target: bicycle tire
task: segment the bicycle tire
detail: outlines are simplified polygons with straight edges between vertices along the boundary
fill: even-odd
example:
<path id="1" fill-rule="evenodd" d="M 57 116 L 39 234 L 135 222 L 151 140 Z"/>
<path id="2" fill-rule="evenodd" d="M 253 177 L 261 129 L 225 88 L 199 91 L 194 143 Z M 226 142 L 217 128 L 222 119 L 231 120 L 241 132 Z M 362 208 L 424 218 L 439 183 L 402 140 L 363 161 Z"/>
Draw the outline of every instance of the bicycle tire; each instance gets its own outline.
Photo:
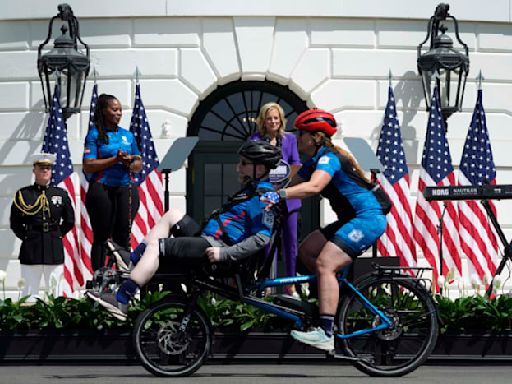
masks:
<path id="1" fill-rule="evenodd" d="M 396 377 L 408 374 L 424 363 L 436 345 L 438 333 L 438 323 L 436 306 L 431 296 L 423 287 L 420 282 L 406 276 L 394 277 L 378 277 L 374 276 L 364 280 L 357 286 L 358 290 L 371 302 L 392 319 L 395 325 L 393 329 L 378 331 L 346 339 L 338 339 L 338 343 L 346 356 L 360 359 L 352 362 L 357 369 L 370 376 L 389 377 Z M 338 310 L 336 323 L 341 334 L 350 334 L 357 330 L 371 328 L 376 325 L 379 321 L 364 305 L 359 297 L 354 292 L 344 299 Z"/>
<path id="2" fill-rule="evenodd" d="M 156 376 L 165 377 L 171 377 L 190 376 L 201 367 L 210 353 L 212 341 L 212 334 L 211 325 L 207 317 L 200 308 L 195 308 L 192 313 L 184 332 L 178 329 L 181 323 L 182 316 L 189 305 L 184 297 L 172 297 L 142 312 L 136 319 L 133 335 L 133 341 L 137 357 L 146 370 Z"/>

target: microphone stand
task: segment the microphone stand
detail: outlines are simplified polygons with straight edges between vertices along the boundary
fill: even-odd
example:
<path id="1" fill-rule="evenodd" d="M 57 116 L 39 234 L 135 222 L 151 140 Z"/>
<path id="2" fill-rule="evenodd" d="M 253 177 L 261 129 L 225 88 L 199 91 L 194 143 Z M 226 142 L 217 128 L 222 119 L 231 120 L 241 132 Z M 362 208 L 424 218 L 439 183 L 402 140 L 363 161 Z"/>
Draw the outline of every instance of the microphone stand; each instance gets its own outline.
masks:
<path id="1" fill-rule="evenodd" d="M 379 169 L 370 169 L 371 175 L 371 182 L 373 183 L 377 183 L 377 174 L 381 172 L 380 171 Z M 373 246 L 372 244 L 372 257 L 375 258 L 377 257 L 377 242 L 374 242 Z"/>
<path id="2" fill-rule="evenodd" d="M 173 171 L 170 169 L 163 169 L 162 172 L 164 176 L 164 213 L 168 211 L 169 209 L 169 179 L 170 173 Z"/>
<path id="3" fill-rule="evenodd" d="M 491 296 L 493 288 L 494 282 L 496 276 L 500 275 L 504 268 L 508 260 L 512 260 L 512 242 L 510 243 L 507 241 L 505 236 L 490 205 L 488 200 L 482 200 L 481 203 L 485 209 L 488 216 L 491 222 L 495 229 L 498 236 L 504 247 L 504 254 L 500 263 L 487 289 L 486 294 L 489 298 Z"/>
<path id="4" fill-rule="evenodd" d="M 444 276 L 443 269 L 443 229 L 444 225 L 443 224 L 446 211 L 447 207 L 446 203 L 443 203 L 443 208 L 439 223 L 437 227 L 439 238 L 439 262 L 440 266 L 439 270 L 440 272 L 440 276 Z M 440 291 L 441 295 L 442 293 L 442 287 L 439 287 Z M 438 281 L 436 281 L 436 285 L 438 285 Z"/>

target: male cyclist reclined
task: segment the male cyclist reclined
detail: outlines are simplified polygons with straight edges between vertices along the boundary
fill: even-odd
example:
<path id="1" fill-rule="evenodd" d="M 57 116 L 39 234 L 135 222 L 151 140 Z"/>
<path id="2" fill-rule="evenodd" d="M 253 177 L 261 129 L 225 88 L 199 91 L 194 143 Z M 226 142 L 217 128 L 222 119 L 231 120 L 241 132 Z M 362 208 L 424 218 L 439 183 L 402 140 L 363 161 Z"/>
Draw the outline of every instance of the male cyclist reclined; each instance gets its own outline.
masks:
<path id="1" fill-rule="evenodd" d="M 131 254 L 130 258 L 133 268 L 128 279 L 124 280 L 116 292 L 99 292 L 92 290 L 87 291 L 86 295 L 103 306 L 118 319 L 125 320 L 127 316 L 128 303 L 140 287 L 144 286 L 158 270 L 160 261 L 181 270 L 199 266 L 208 261 L 212 263 L 230 260 L 237 261 L 253 255 L 269 243 L 273 229 L 275 214 L 274 205 L 279 199 L 268 179 L 269 171 L 276 167 L 281 157 L 280 148 L 261 141 L 244 143 L 239 150 L 240 160 L 236 168 L 243 186 L 241 190 L 233 195 L 221 209 L 213 212 L 203 229 L 192 218 L 172 209 L 166 213 Z"/>

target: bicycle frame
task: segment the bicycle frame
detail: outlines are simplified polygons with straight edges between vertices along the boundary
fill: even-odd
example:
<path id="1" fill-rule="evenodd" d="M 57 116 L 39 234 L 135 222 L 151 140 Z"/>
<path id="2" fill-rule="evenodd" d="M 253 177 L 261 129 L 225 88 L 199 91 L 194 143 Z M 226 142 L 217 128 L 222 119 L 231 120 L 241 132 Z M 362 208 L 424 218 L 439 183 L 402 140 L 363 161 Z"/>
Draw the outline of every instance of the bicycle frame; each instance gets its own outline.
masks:
<path id="1" fill-rule="evenodd" d="M 360 298 L 365 308 L 383 321 L 374 327 L 361 330 L 348 334 L 335 333 L 337 338 L 343 339 L 347 339 L 355 336 L 359 336 L 384 329 L 390 328 L 393 324 L 392 320 L 383 312 L 376 307 L 351 283 L 347 279 L 349 269 L 346 267 L 339 273 L 337 277 L 340 287 L 344 284 Z M 302 276 L 286 277 L 274 279 L 266 279 L 256 283 L 257 288 L 263 290 L 269 288 L 292 284 L 302 284 L 314 281 L 317 279 L 316 275 L 306 275 Z M 253 303 L 249 301 L 245 301 L 265 311 L 275 313 L 276 315 L 294 320 L 297 327 L 303 327 L 302 318 L 277 308 L 274 304 L 265 302 L 263 305 L 259 302 Z"/>
<path id="2" fill-rule="evenodd" d="M 237 299 L 244 303 L 254 306 L 268 313 L 271 313 L 283 318 L 293 321 L 297 328 L 302 328 L 304 325 L 305 313 L 290 307 L 266 301 L 254 295 L 248 295 L 243 292 L 241 280 L 239 274 L 235 278 L 237 281 L 237 289 L 230 287 L 215 280 L 195 280 L 194 284 L 212 292 L 231 299 Z M 389 329 L 393 326 L 393 322 L 388 316 L 369 301 L 352 283 L 347 280 L 348 271 L 348 267 L 341 270 L 337 277 L 340 287 L 345 285 L 360 298 L 363 305 L 367 309 L 381 321 L 373 327 L 359 330 L 349 334 L 336 333 L 336 337 L 340 339 L 348 339 L 352 337 L 359 336 L 385 329 Z M 291 284 L 303 284 L 315 281 L 317 279 L 316 275 L 306 275 L 302 276 L 294 276 L 271 279 L 266 279 L 255 282 L 253 291 L 262 291 L 268 288 L 278 287 Z"/>

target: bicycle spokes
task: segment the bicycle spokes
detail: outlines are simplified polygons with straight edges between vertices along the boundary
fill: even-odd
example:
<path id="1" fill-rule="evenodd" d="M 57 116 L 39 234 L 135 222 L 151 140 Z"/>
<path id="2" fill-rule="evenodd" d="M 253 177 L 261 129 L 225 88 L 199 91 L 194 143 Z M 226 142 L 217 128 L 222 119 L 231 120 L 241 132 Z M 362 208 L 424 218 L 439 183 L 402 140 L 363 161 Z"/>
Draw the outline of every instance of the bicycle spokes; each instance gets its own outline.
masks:
<path id="1" fill-rule="evenodd" d="M 341 341 L 342 347 L 348 356 L 360 358 L 360 362 L 355 366 L 369 375 L 396 376 L 405 374 L 413 370 L 427 358 L 435 344 L 438 328 L 435 307 L 431 298 L 426 291 L 419 286 L 411 279 L 380 278 L 368 281 L 359 288 L 360 292 L 374 305 L 382 311 L 391 321 L 390 327 L 360 336 L 356 336 Z M 345 299 L 340 309 L 338 325 L 339 329 L 345 336 L 363 329 L 373 328 L 379 325 L 382 321 L 379 317 L 370 312 L 366 303 L 354 294 Z"/>
<path id="2" fill-rule="evenodd" d="M 165 302 L 143 313 L 136 324 L 135 333 L 137 353 L 146 369 L 159 376 L 186 376 L 194 372 L 202 363 L 209 353 L 211 341 L 211 334 L 209 325 L 202 313 L 195 310 L 187 314 L 187 303 L 175 302 Z"/>

